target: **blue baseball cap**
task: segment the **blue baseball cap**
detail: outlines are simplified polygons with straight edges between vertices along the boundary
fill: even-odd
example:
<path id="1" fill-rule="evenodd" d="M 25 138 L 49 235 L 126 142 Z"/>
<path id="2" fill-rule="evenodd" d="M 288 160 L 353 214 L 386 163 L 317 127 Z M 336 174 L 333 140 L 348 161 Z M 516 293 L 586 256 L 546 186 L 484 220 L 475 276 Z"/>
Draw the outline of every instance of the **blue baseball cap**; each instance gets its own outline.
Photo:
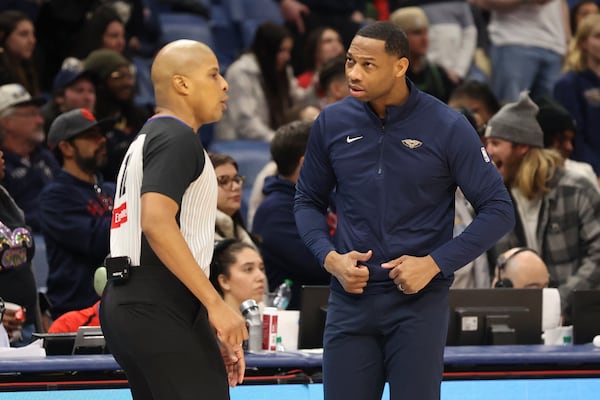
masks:
<path id="1" fill-rule="evenodd" d="M 78 80 L 84 78 L 93 82 L 93 75 L 91 72 L 84 69 L 83 62 L 73 57 L 65 58 L 60 71 L 56 75 L 53 82 L 53 93 L 55 94 L 60 92 L 73 84 Z"/>

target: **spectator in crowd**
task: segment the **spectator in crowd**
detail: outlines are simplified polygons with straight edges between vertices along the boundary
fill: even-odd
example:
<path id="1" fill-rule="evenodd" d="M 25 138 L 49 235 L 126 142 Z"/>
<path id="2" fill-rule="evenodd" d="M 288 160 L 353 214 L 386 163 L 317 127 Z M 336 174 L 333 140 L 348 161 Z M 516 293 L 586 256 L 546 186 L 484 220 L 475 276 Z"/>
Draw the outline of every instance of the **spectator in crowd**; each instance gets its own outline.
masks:
<path id="1" fill-rule="evenodd" d="M 512 0 L 508 1 L 488 0 L 472 0 L 474 4 L 492 12 L 488 28 L 491 41 L 490 57 L 492 65 L 492 89 L 502 104 L 517 101 L 522 90 L 530 90 L 534 99 L 550 96 L 555 83 L 560 76 L 562 61 L 567 49 L 570 32 L 566 25 L 568 21 L 565 0 L 538 0 L 527 2 Z"/>
<path id="2" fill-rule="evenodd" d="M 12 346 L 28 344 L 31 339 L 36 325 L 36 318 L 38 314 L 37 299 L 37 290 L 31 264 L 35 249 L 33 234 L 25 222 L 24 214 L 4 187 L 0 184 L 0 297 L 6 302 L 11 302 L 22 306 L 25 310 L 25 319 L 16 318 L 14 309 L 6 309 L 2 319 L 2 323 L 7 332 Z M 4 179 L 5 167 L 3 154 L 0 149 L 0 182 Z"/>
<path id="3" fill-rule="evenodd" d="M 305 59 L 307 66 L 306 70 L 297 77 L 299 86 L 307 88 L 314 84 L 314 77 L 324 63 L 332 58 L 343 54 L 345 50 L 338 32 L 331 28 L 327 27 L 320 27 L 311 32 L 308 37 L 305 47 Z"/>
<path id="4" fill-rule="evenodd" d="M 477 43 L 477 30 L 469 3 L 464 0 L 443 0 L 417 1 L 405 0 L 400 2 L 405 7 L 409 5 L 421 7 L 425 13 L 429 23 L 428 31 L 429 42 L 427 54 L 428 60 L 444 68 L 451 80 L 456 84 L 465 79 L 471 67 Z"/>
<path id="5" fill-rule="evenodd" d="M 122 55 L 110 49 L 100 49 L 92 52 L 84 61 L 84 69 L 92 73 L 96 82 L 96 104 L 95 113 L 98 119 L 113 118 L 117 121 L 113 128 L 107 134 L 107 163 L 101 170 L 106 180 L 115 182 L 119 167 L 126 151 L 137 133 L 152 112 L 134 105 L 135 69 L 131 62 Z"/>
<path id="6" fill-rule="evenodd" d="M 320 107 L 321 109 L 330 104 L 347 97 L 349 93 L 349 89 L 345 74 L 345 70 L 346 58 L 344 54 L 331 59 L 323 64 L 318 73 L 318 89 L 324 93 L 324 97 L 320 101 Z M 247 218 L 249 227 L 252 227 L 253 218 L 257 208 L 264 197 L 263 190 L 265 177 L 277 175 L 277 167 L 274 161 L 270 161 L 256 176 L 252 190 Z M 304 121 L 313 121 L 315 118 L 305 118 Z"/>
<path id="7" fill-rule="evenodd" d="M 56 117 L 62 113 L 78 108 L 85 108 L 91 111 L 95 110 L 96 95 L 95 86 L 90 72 L 83 69 L 83 63 L 79 60 L 70 56 L 64 61 L 61 69 L 56 76 L 53 83 L 52 99 L 45 104 L 41 110 L 44 121 L 44 132 L 49 132 L 49 128 Z"/>
<path id="8" fill-rule="evenodd" d="M 277 131 L 270 145 L 272 158 L 276 165 L 278 174 L 266 178 L 263 190 L 265 197 L 258 207 L 253 222 L 253 233 L 262 238 L 259 248 L 263 257 L 270 288 L 276 288 L 286 279 L 290 279 L 295 283 L 292 287 L 292 295 L 288 308 L 293 309 L 300 309 L 301 285 L 327 285 L 330 281 L 330 275 L 319 263 L 301 239 L 296 226 L 293 209 L 296 190 L 295 188 L 303 161 L 312 122 L 295 121 L 280 127 Z"/>
<path id="9" fill-rule="evenodd" d="M 494 278 L 492 282 L 492 287 L 496 287 L 521 289 L 522 288 L 535 289 L 548 288 L 550 281 L 550 275 L 547 267 L 536 251 L 527 247 L 516 247 L 508 250 L 501 254 L 498 259 L 495 268 Z"/>
<path id="10" fill-rule="evenodd" d="M 320 100 L 320 109 L 332 103 L 340 100 L 348 96 L 349 89 L 345 74 L 345 66 L 346 60 L 345 55 L 333 58 L 325 63 L 321 68 L 319 72 L 319 88 L 324 93 L 324 97 Z M 270 176 L 277 175 L 277 167 L 274 161 L 269 161 L 256 176 L 249 201 L 247 217 L 248 227 L 251 229 L 253 225 L 253 221 L 256 210 L 264 198 L 263 189 L 265 179 Z M 306 118 L 305 121 L 313 121 L 315 118 Z M 335 215 L 331 212 L 330 217 L 335 219 Z"/>
<path id="11" fill-rule="evenodd" d="M 20 83 L 31 95 L 39 95 L 40 91 L 37 74 L 32 58 L 36 43 L 34 25 L 27 15 L 18 11 L 3 11 L 0 16 L 0 85 L 11 83 Z"/>
<path id="12" fill-rule="evenodd" d="M 44 99 L 40 97 L 32 97 L 21 84 L 7 84 L 0 87 L 0 148 L 4 153 L 6 168 L 6 175 L 3 184 L 15 201 L 25 214 L 26 224 L 35 232 L 40 232 L 40 223 L 38 215 L 39 205 L 39 195 L 45 185 L 49 183 L 60 168 L 52 154 L 43 144 L 45 138 L 43 128 L 43 119 L 41 115 L 39 106 L 44 103 Z"/>
<path id="13" fill-rule="evenodd" d="M 598 178 L 590 164 L 584 162 L 572 160 L 570 157 L 573 151 L 573 144 L 576 133 L 576 128 L 574 118 L 563 107 L 551 100 L 547 100 L 543 102 L 537 102 L 540 108 L 536 117 L 544 134 L 544 147 L 556 149 L 562 156 L 564 160 L 564 168 L 580 175 L 590 181 L 595 188 L 600 189 Z"/>
<path id="14" fill-rule="evenodd" d="M 463 108 L 468 110 L 473 114 L 477 124 L 477 129 L 480 131 L 493 115 L 500 109 L 500 105 L 496 97 L 490 87 L 486 83 L 478 81 L 470 80 L 462 83 L 453 90 L 447 103 L 455 109 L 459 109 Z"/>
<path id="15" fill-rule="evenodd" d="M 216 243 L 210 267 L 210 281 L 229 306 L 241 313 L 240 306 L 245 300 L 252 299 L 259 303 L 263 302 L 264 295 L 267 285 L 263 261 L 256 248 L 238 239 L 225 239 Z"/>
<path id="16" fill-rule="evenodd" d="M 64 313 L 54 321 L 53 321 L 48 330 L 49 333 L 62 333 L 77 332 L 81 326 L 100 326 L 99 314 L 100 300 L 98 300 L 93 306 L 79 310 L 75 310 Z M 106 268 L 103 265 L 94 272 L 94 288 L 98 296 L 101 297 L 107 281 Z"/>
<path id="17" fill-rule="evenodd" d="M 245 177 L 239 175 L 237 162 L 230 156 L 223 154 L 210 154 L 210 159 L 215 170 L 218 186 L 217 212 L 215 223 L 215 240 L 231 239 L 236 238 L 255 247 L 254 239 L 246 229 L 241 212 L 241 204 L 243 185 Z"/>
<path id="18" fill-rule="evenodd" d="M 513 247 L 529 247 L 536 251 L 547 264 L 552 280 L 558 283 L 563 313 L 569 311 L 572 290 L 600 287 L 600 194 L 589 181 L 563 168 L 563 158 L 556 150 L 544 148 L 544 135 L 536 119 L 538 107 L 524 91 L 518 102 L 505 105 L 488 123 L 485 134 L 487 141 L 486 149 L 502 176 L 511 193 L 517 222 L 515 228 L 496 243 L 490 254 L 492 261 L 499 254 Z"/>
<path id="19" fill-rule="evenodd" d="M 409 43 L 409 69 L 406 76 L 421 90 L 430 94 L 446 103 L 455 85 L 444 68 L 431 62 L 427 58 L 429 36 L 428 32 L 429 24 L 427 17 L 423 10 L 418 7 L 404 7 L 393 12 L 390 17 L 390 21 L 398 26 L 406 33 Z"/>
<path id="20" fill-rule="evenodd" d="M 282 16 L 287 22 L 287 26 L 292 33 L 295 46 L 292 53 L 292 64 L 295 71 L 303 71 L 311 66 L 305 62 L 303 51 L 307 40 L 311 32 L 320 27 L 330 27 L 334 29 L 341 35 L 344 48 L 347 48 L 356 32 L 365 21 L 365 14 L 368 0 L 349 0 L 345 1 L 333 0 L 277 0 L 280 4 Z"/>
<path id="21" fill-rule="evenodd" d="M 47 250 L 49 266 L 47 293 L 51 303 L 51 314 L 54 319 L 68 311 L 77 310 L 92 306 L 99 298 L 93 287 L 93 277 L 95 271 L 109 253 L 109 237 L 111 217 L 115 192 L 115 185 L 104 181 L 98 170 L 106 161 L 106 142 L 105 133 L 115 121 L 108 119 L 97 121 L 92 113 L 86 109 L 74 109 L 59 116 L 52 124 L 48 138 L 48 143 L 62 166 L 62 170 L 40 195 L 40 217 Z"/>
<path id="22" fill-rule="evenodd" d="M 259 26 L 256 32 L 251 51 L 244 54 L 229 66 L 226 75 L 230 88 L 228 109 L 223 118 L 216 126 L 216 140 L 249 139 L 270 141 L 278 127 L 293 118 L 292 114 L 302 113 L 306 101 L 317 102 L 314 98 L 314 88 L 304 90 L 298 86 L 289 63 L 293 41 L 288 31 L 283 26 L 268 22 Z M 307 99 L 312 95 L 312 100 Z"/>
<path id="23" fill-rule="evenodd" d="M 324 93 L 324 97 L 321 102 L 321 108 L 327 105 L 340 100 L 348 96 L 349 94 L 349 90 L 345 75 L 345 56 L 343 55 L 331 59 L 324 63 L 320 69 L 318 74 L 319 86 Z"/>
<path id="24" fill-rule="evenodd" d="M 600 176 L 600 127 L 600 46 L 598 37 L 600 36 L 600 14 L 594 14 L 587 17 L 580 23 L 566 61 L 566 74 L 561 77 L 554 88 L 554 98 L 575 118 L 577 130 L 572 157 L 575 160 L 587 162 L 592 165 L 597 176 Z"/>
<path id="25" fill-rule="evenodd" d="M 86 58 L 92 51 L 103 48 L 112 50 L 120 54 L 124 54 L 126 47 L 125 26 L 122 20 L 114 8 L 108 4 L 104 4 L 94 10 L 91 16 L 83 27 L 78 45 L 71 54 L 80 59 Z"/>
<path id="26" fill-rule="evenodd" d="M 600 8 L 596 0 L 580 0 L 571 7 L 570 12 L 570 24 L 572 35 L 575 36 L 580 21 L 590 14 L 596 14 L 600 13 Z"/>

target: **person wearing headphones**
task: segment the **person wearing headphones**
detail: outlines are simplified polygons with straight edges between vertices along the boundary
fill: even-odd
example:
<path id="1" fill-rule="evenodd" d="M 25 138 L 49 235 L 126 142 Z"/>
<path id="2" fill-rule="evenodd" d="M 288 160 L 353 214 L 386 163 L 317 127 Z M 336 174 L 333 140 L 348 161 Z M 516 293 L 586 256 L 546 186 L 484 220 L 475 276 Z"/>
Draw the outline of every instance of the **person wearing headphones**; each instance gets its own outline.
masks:
<path id="1" fill-rule="evenodd" d="M 492 287 L 499 288 L 545 288 L 549 287 L 550 277 L 547 266 L 535 250 L 527 247 L 515 247 L 506 251 L 499 256 L 495 269 L 495 274 L 492 283 Z"/>

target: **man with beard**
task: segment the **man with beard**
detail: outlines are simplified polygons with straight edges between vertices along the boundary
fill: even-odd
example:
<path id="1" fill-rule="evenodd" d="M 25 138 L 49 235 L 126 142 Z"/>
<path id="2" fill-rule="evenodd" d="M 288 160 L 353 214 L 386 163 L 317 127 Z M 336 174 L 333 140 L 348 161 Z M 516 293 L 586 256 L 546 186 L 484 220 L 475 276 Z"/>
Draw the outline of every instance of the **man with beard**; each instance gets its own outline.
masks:
<path id="1" fill-rule="evenodd" d="M 107 181 L 115 182 L 123 158 L 130 144 L 145 122 L 151 115 L 153 110 L 148 110 L 136 106 L 134 102 L 135 86 L 135 69 L 132 63 L 121 54 L 113 50 L 104 48 L 92 51 L 84 61 L 84 69 L 91 73 L 96 83 L 96 103 L 94 112 L 98 120 L 109 117 L 117 119 L 114 126 L 106 135 L 107 161 L 101 170 Z"/>
<path id="2" fill-rule="evenodd" d="M 97 121 L 89 110 L 80 108 L 61 114 L 51 125 L 47 142 L 62 166 L 62 170 L 40 195 L 40 221 L 46 244 L 49 268 L 47 287 L 47 294 L 51 303 L 51 314 L 54 319 L 68 311 L 83 309 L 92 305 L 99 299 L 93 287 L 93 274 L 109 252 L 109 242 L 110 222 L 115 192 L 115 184 L 105 182 L 97 170 L 106 163 L 106 143 L 105 132 L 113 126 L 115 120 L 109 119 Z"/>
<path id="3" fill-rule="evenodd" d="M 40 192 L 44 187 L 60 169 L 58 164 L 50 152 L 42 144 L 44 140 L 43 121 L 39 108 L 45 101 L 41 98 L 34 98 L 19 84 L 8 84 L 0 86 L 0 148 L 3 152 L 6 166 L 6 174 L 3 184 L 17 204 L 24 211 L 26 224 L 35 232 L 40 232 L 40 226 L 38 214 Z"/>
<path id="4" fill-rule="evenodd" d="M 491 259 L 495 259 L 499 254 L 513 247 L 527 247 L 536 251 L 548 266 L 551 281 L 558 283 L 564 317 L 568 318 L 571 294 L 576 289 L 600 288 L 600 195 L 590 181 L 564 167 L 564 159 L 557 150 L 544 148 L 544 134 L 537 120 L 538 107 L 524 91 L 517 102 L 507 104 L 489 120 L 485 131 L 486 149 L 509 189 L 515 208 L 516 224 L 514 229 L 503 237 L 490 252 Z"/>

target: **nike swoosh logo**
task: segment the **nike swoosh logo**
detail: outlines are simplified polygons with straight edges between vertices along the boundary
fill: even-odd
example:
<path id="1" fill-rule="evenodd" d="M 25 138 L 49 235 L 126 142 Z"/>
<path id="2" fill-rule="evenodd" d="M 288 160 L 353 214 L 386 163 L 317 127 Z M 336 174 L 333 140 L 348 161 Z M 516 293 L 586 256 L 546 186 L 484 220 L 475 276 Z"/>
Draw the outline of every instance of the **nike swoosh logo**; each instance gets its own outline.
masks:
<path id="1" fill-rule="evenodd" d="M 347 136 L 346 141 L 347 143 L 351 143 L 355 141 L 359 140 L 363 138 L 363 136 L 352 137 L 352 138 L 349 136 Z"/>

